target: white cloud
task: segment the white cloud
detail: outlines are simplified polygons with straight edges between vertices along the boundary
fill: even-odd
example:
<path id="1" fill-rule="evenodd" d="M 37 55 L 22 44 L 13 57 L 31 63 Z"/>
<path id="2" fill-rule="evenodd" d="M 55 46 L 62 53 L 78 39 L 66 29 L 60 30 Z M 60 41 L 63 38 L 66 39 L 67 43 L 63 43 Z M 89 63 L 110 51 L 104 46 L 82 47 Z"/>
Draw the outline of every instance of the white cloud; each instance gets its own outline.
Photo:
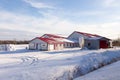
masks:
<path id="1" fill-rule="evenodd" d="M 120 0 L 102 0 L 103 2 L 102 6 L 103 5 L 105 7 L 116 7 L 120 6 Z"/>
<path id="2" fill-rule="evenodd" d="M 107 13 L 103 11 L 83 11 L 81 12 L 72 12 L 72 14 L 68 13 L 68 14 L 76 16 L 94 16 L 103 15 Z"/>
<path id="3" fill-rule="evenodd" d="M 40 9 L 43 8 L 54 9 L 54 7 L 46 3 L 38 2 L 37 2 L 34 0 L 24 0 L 25 2 L 29 4 L 33 7 Z"/>
<path id="4" fill-rule="evenodd" d="M 102 28 L 101 32 L 103 29 L 103 35 L 107 35 L 106 36 L 111 38 L 115 38 L 119 37 L 120 31 L 120 26 L 119 28 L 120 24 L 119 22 L 112 22 L 110 23 L 105 23 L 101 25 L 101 30 Z"/>
<path id="5" fill-rule="evenodd" d="M 80 25 L 76 28 L 78 29 L 76 30 L 83 31 L 90 33 L 99 34 L 99 35 L 113 39 L 117 38 L 119 36 L 120 38 L 119 34 L 120 36 L 120 26 L 119 28 L 120 24 L 119 22 L 109 22 L 111 23 L 107 23 L 95 24 L 86 24 Z"/>
<path id="6" fill-rule="evenodd" d="M 24 31 L 14 30 L 4 29 L 0 29 L 0 40 L 30 40 L 36 36 L 39 36 L 41 34 L 38 34 L 30 32 Z"/>
<path id="7" fill-rule="evenodd" d="M 46 17 L 42 18 L 38 18 L 29 16 L 18 15 L 4 11 L 1 11 L 0 14 L 0 18 L 1 16 L 0 21 L 0 29 L 14 30 L 15 32 L 15 30 L 18 31 L 25 31 L 23 32 L 27 31 L 25 32 L 38 33 L 42 34 L 47 33 L 54 33 L 58 34 L 57 33 L 59 34 L 60 33 L 61 35 L 62 31 L 64 35 L 65 34 L 67 33 L 67 29 L 70 29 L 71 26 L 73 26 L 73 24 L 65 20 L 61 20 L 61 19 L 55 16 L 51 15 L 46 15 L 45 13 Z M 3 33 L 3 31 L 0 35 L 1 36 L 4 34 L 5 35 L 10 34 L 7 32 L 7 34 L 6 34 L 6 32 Z M 63 31 L 64 28 L 66 32 Z M 31 35 L 33 35 L 32 33 Z"/>
<path id="8" fill-rule="evenodd" d="M 18 36 L 15 34 L 19 34 L 17 33 L 14 31 L 18 31 L 20 35 L 22 31 L 24 34 L 28 34 L 32 35 L 27 37 L 36 36 L 34 37 L 38 36 L 33 33 L 40 33 L 41 36 L 42 34 L 46 33 L 61 34 L 68 35 L 72 33 L 72 32 L 76 30 L 79 31 L 91 33 L 97 34 L 110 38 L 114 38 L 118 37 L 119 32 L 120 30 L 119 25 L 120 27 L 120 23 L 117 21 L 110 23 L 93 24 L 86 24 L 76 23 L 63 19 L 62 19 L 57 16 L 55 16 L 51 14 L 46 14 L 42 13 L 47 17 L 41 18 L 39 18 L 28 16 L 19 15 L 11 13 L 5 11 L 1 11 L 0 14 L 0 29 L 5 29 L 9 31 L 7 32 L 8 31 L 2 32 L 0 32 L 0 36 L 7 35 L 6 36 L 7 37 L 9 37 L 8 35 L 13 35 L 11 36 L 10 37 L 12 37 L 12 36 L 14 37 L 19 38 L 19 35 Z M 14 32 L 10 31 L 8 30 L 13 30 Z"/>
<path id="9" fill-rule="evenodd" d="M 6 31 L 0 31 L 0 37 L 3 37 L 1 36 L 8 37 L 10 36 L 8 35 L 12 35 L 10 37 L 14 36 L 13 37 L 19 38 L 19 36 L 21 33 L 23 37 L 24 34 L 27 36 L 28 34 L 28 37 L 34 36 L 36 37 L 37 35 L 34 33 L 38 33 L 41 35 L 45 33 L 61 34 L 68 35 L 72 33 L 72 32 L 76 30 L 76 31 L 80 31 L 85 32 L 97 34 L 110 38 L 114 38 L 118 37 L 120 29 L 119 27 L 120 25 L 119 21 L 120 19 L 119 12 L 115 13 L 110 13 L 106 11 L 84 11 L 69 12 L 60 10 L 57 15 L 55 12 L 57 11 L 50 9 L 54 9 L 54 7 L 46 3 L 39 2 L 35 2 L 35 0 L 23 0 L 25 1 L 33 7 L 37 8 L 39 13 L 42 14 L 43 17 L 42 18 L 30 16 L 28 15 L 12 13 L 2 10 L 0 12 L 0 30 L 6 29 Z M 95 20 L 89 21 L 93 23 L 90 24 L 86 23 L 80 23 L 78 22 L 81 17 L 81 16 L 85 16 L 85 20 L 86 19 L 87 19 L 86 17 L 93 16 L 98 17 L 105 18 L 107 23 L 103 23 L 102 21 L 98 24 L 99 23 L 95 23 Z M 117 4 L 117 0 L 103 0 L 104 6 L 108 6 L 108 7 L 119 4 L 118 2 Z M 78 21 L 72 21 L 72 19 L 71 17 L 76 17 L 77 20 L 78 18 Z M 42 11 L 41 12 L 41 8 L 47 9 L 46 12 Z M 70 21 L 64 17 L 70 18 L 71 20 L 71 21 Z M 111 20 L 111 22 L 108 21 Z M 90 19 L 92 19 L 91 17 Z M 3 35 L 7 35 L 5 36 Z M 30 33 L 30 36 L 29 35 Z"/>

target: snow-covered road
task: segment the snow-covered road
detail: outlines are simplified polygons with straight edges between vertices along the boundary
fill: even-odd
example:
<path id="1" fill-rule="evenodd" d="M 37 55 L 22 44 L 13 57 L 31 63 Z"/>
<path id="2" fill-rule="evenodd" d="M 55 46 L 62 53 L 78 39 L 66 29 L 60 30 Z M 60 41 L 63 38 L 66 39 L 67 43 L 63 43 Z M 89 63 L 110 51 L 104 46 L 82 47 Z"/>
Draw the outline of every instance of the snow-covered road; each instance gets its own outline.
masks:
<path id="1" fill-rule="evenodd" d="M 74 78 L 80 76 L 80 69 L 82 74 L 86 74 L 88 72 L 92 69 L 98 68 L 101 66 L 100 64 L 104 65 L 120 58 L 120 49 L 118 48 L 119 49 L 97 50 L 81 50 L 78 48 L 73 48 L 75 49 L 70 49 L 62 51 L 50 51 L 52 52 L 46 51 L 36 51 L 21 49 L 16 50 L 18 51 L 0 52 L 0 80 L 69 80 Z"/>

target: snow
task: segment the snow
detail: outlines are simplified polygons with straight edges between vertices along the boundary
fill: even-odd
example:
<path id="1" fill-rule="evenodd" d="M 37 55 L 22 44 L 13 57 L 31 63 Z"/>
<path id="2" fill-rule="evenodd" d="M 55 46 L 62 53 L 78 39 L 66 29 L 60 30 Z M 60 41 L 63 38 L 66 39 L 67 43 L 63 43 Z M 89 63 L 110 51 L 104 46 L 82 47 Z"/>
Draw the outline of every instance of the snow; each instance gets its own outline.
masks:
<path id="1" fill-rule="evenodd" d="M 67 39 L 63 39 L 62 41 L 64 42 L 75 43 L 75 41 Z"/>
<path id="2" fill-rule="evenodd" d="M 114 63 L 99 69 L 88 74 L 87 74 L 84 76 L 74 79 L 75 80 L 119 80 L 120 78 L 120 61 Z"/>
<path id="3" fill-rule="evenodd" d="M 92 38 L 87 38 L 91 40 L 101 39 L 103 37 L 90 37 Z"/>
<path id="4" fill-rule="evenodd" d="M 77 43 L 79 41 L 75 40 L 72 40 L 65 38 L 61 39 L 55 39 L 62 42 L 74 43 Z"/>
<path id="5" fill-rule="evenodd" d="M 0 52 L 0 80 L 69 80 L 80 76 L 100 67 L 101 65 L 105 65 L 112 62 L 119 60 L 120 56 L 120 48 L 109 49 L 91 50 L 81 50 L 78 48 L 71 48 L 59 51 L 44 51 L 30 50 L 26 50 L 27 45 L 15 45 L 16 51 L 6 51 Z"/>

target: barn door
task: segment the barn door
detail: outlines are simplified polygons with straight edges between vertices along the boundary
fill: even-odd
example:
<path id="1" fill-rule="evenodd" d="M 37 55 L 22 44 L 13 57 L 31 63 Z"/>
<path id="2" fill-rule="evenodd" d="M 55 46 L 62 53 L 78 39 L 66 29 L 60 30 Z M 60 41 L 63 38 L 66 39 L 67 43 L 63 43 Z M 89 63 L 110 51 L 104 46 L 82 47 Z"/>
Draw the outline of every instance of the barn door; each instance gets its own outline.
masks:
<path id="1" fill-rule="evenodd" d="M 36 45 L 36 49 L 38 50 L 38 42 Z"/>
<path id="2" fill-rule="evenodd" d="M 108 48 L 108 45 L 106 40 L 100 40 L 100 48 Z"/>
<path id="3" fill-rule="evenodd" d="M 52 44 L 50 44 L 50 50 L 54 50 L 54 45 Z"/>

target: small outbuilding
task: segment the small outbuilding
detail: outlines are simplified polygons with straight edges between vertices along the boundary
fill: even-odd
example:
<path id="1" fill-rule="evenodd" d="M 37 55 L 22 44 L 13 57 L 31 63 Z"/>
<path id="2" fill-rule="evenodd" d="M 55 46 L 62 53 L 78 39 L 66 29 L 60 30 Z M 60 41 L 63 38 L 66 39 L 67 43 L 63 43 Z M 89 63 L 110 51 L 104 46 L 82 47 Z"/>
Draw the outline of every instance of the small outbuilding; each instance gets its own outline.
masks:
<path id="1" fill-rule="evenodd" d="M 0 44 L 0 51 L 14 51 L 15 49 L 14 44 Z"/>

